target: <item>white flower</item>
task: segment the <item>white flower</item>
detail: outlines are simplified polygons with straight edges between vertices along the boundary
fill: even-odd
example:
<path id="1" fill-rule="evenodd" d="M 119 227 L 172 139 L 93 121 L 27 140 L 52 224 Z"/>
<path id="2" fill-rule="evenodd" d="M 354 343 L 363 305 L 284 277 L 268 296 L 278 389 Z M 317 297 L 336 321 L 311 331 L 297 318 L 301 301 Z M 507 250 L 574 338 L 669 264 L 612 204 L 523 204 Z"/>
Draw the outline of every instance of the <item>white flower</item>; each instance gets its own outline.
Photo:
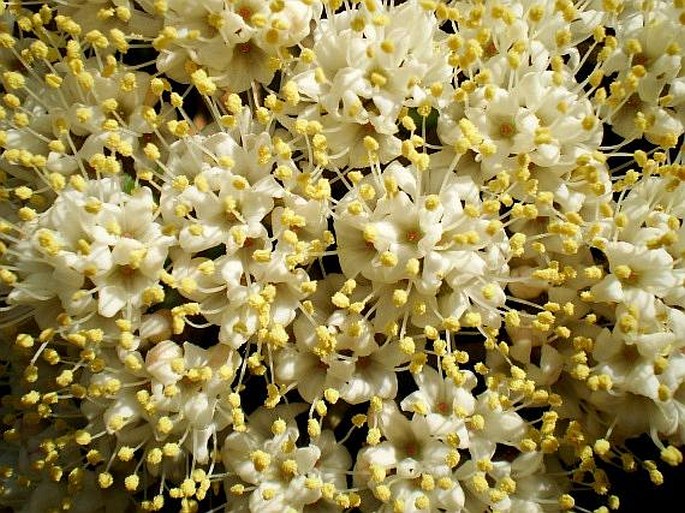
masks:
<path id="1" fill-rule="evenodd" d="M 400 403 L 402 410 L 412 412 L 416 415 L 425 416 L 432 434 L 441 438 L 451 433 L 456 433 L 460 440 L 459 448 L 466 448 L 468 444 L 468 435 L 463 417 L 473 414 L 476 401 L 471 391 L 476 385 L 475 376 L 467 371 L 463 372 L 464 383 L 458 386 L 451 379 L 440 376 L 436 370 L 430 367 L 424 367 L 421 372 L 413 375 L 419 389 L 406 396 Z"/>
<path id="2" fill-rule="evenodd" d="M 435 315 L 459 317 L 470 308 L 482 315 L 484 323 L 498 324 L 499 318 L 496 307 L 504 303 L 504 294 L 497 280 L 503 280 L 507 273 L 507 244 L 503 232 L 491 233 L 487 219 L 474 219 L 465 212 L 465 208 L 474 209 L 480 203 L 475 185 L 469 178 L 456 176 L 448 169 L 431 169 L 430 180 L 422 180 L 414 167 L 405 168 L 393 161 L 378 178 L 370 176 L 347 193 L 337 205 L 334 216 L 339 258 L 343 273 L 352 279 L 360 274 L 371 281 L 379 298 L 376 319 L 377 329 L 382 330 L 390 323 L 405 315 L 409 316 L 414 324 L 422 326 L 433 321 Z M 438 300 L 437 311 L 429 311 L 427 319 L 411 307 L 418 302 L 428 302 Z"/>
<path id="3" fill-rule="evenodd" d="M 507 332 L 511 339 L 512 343 L 510 350 L 510 356 L 523 366 L 529 378 L 535 381 L 539 386 L 550 385 L 558 380 L 563 370 L 564 356 L 552 345 L 547 343 L 547 335 L 533 328 L 518 328 L 508 327 Z M 509 365 L 495 353 L 488 355 L 488 363 L 494 367 L 498 361 L 502 365 Z M 538 347 L 540 351 L 538 357 L 535 353 Z"/>
<path id="4" fill-rule="evenodd" d="M 172 419 L 173 428 L 170 433 L 164 431 L 158 434 L 158 438 L 165 439 L 171 432 L 183 440 L 183 445 L 198 463 L 207 463 L 210 458 L 210 442 L 216 445 L 216 436 L 230 424 L 232 420 L 230 408 L 227 403 L 227 398 L 232 391 L 229 386 L 241 361 L 240 356 L 227 346 L 218 344 L 207 350 L 188 342 L 184 343 L 182 349 L 173 342 L 167 341 L 155 346 L 146 356 L 146 370 L 152 375 L 151 386 L 152 390 L 151 401 L 155 405 L 156 421 L 163 415 Z"/>
<path id="5" fill-rule="evenodd" d="M 33 270 L 26 285 L 18 285 L 12 300 L 25 303 L 31 296 L 46 300 L 58 294 L 66 311 L 76 314 L 92 310 L 93 293 L 97 291 L 97 304 L 100 315 L 111 317 L 128 305 L 130 317 L 140 316 L 139 308 L 143 306 L 143 294 L 146 289 L 156 284 L 169 248 L 175 241 L 172 237 L 162 235 L 160 226 L 156 221 L 155 207 L 150 189 L 140 188 L 132 195 L 122 194 L 118 180 L 104 179 L 99 182 L 92 181 L 83 191 L 65 191 L 31 228 L 31 241 L 36 250 L 46 255 L 49 268 Z M 40 272 L 52 272 L 55 276 L 41 286 L 35 281 Z M 35 287 L 54 287 L 54 278 L 65 283 L 64 288 L 59 287 L 52 291 L 29 291 Z M 92 290 L 82 289 L 88 277 L 96 287 Z M 76 224 L 70 219 L 80 219 Z"/>
<path id="6" fill-rule="evenodd" d="M 369 164 L 368 156 L 361 144 L 365 136 L 372 136 L 379 144 L 379 159 L 384 163 L 399 154 L 399 140 L 394 136 L 398 131 L 397 118 L 403 105 L 417 107 L 416 97 L 425 97 L 417 83 L 422 79 L 427 86 L 446 81 L 452 72 L 447 62 L 446 35 L 439 29 L 435 16 L 412 1 L 398 6 L 387 7 L 380 5 L 372 13 L 362 8 L 356 18 L 347 10 L 321 21 L 313 35 L 314 43 L 311 50 L 316 57 L 316 62 L 300 61 L 293 71 L 293 80 L 304 98 L 323 106 L 325 115 L 315 114 L 315 118 L 322 123 L 334 165 L 365 166 Z M 383 24 L 372 23 L 373 17 L 378 15 L 383 10 L 388 22 Z"/>
<path id="7" fill-rule="evenodd" d="M 664 248 L 648 249 L 636 246 L 619 240 L 618 242 L 608 242 L 604 250 L 610 266 L 611 273 L 590 289 L 595 301 L 622 303 L 629 306 L 633 306 L 646 315 L 654 311 L 653 302 L 653 297 L 662 297 L 670 292 L 671 288 L 678 286 L 681 282 L 673 270 L 673 259 Z"/>
<path id="8" fill-rule="evenodd" d="M 104 205 L 98 216 L 97 223 L 88 231 L 94 245 L 110 247 L 111 254 L 111 267 L 91 278 L 98 288 L 98 302 L 100 315 L 111 317 L 127 305 L 133 308 L 139 308 L 142 304 L 145 289 L 156 284 L 168 252 L 168 248 L 175 242 L 174 238 L 162 234 L 161 226 L 155 222 L 156 214 L 156 206 L 153 201 L 151 191 L 146 188 L 141 188 L 132 195 L 125 198 L 121 205 Z"/>
<path id="9" fill-rule="evenodd" d="M 387 488 L 391 497 L 401 500 L 411 500 L 406 506 L 413 505 L 415 500 L 422 496 L 418 503 L 425 501 L 425 507 L 431 507 L 430 511 L 440 511 L 435 508 L 447 508 L 451 511 L 460 511 L 464 504 L 464 494 L 458 483 L 451 478 L 452 474 L 450 462 L 454 456 L 454 452 L 448 444 L 433 436 L 426 418 L 421 416 L 414 416 L 410 421 L 400 412 L 394 404 L 386 402 L 379 416 L 379 427 L 386 440 L 374 446 L 364 447 L 357 457 L 354 477 L 355 483 L 367 485 L 372 491 L 381 485 Z M 371 511 L 376 504 L 374 511 L 391 511 L 369 495 L 369 500 L 363 503 L 364 511 Z M 430 482 L 434 483 L 441 479 L 442 487 L 428 487 L 419 485 L 423 476 L 430 476 Z M 392 476 L 386 482 L 384 476 Z M 381 497 L 375 491 L 376 499 Z"/>
<path id="10" fill-rule="evenodd" d="M 350 360 L 354 366 L 354 370 L 340 388 L 341 397 L 351 404 L 358 404 L 369 400 L 375 396 L 382 398 L 393 398 L 397 395 L 398 385 L 396 371 L 397 367 L 408 360 L 407 354 L 401 353 L 398 342 L 387 342 L 368 356 L 356 356 Z"/>
<path id="11" fill-rule="evenodd" d="M 681 351 L 682 344 L 680 336 L 683 330 L 683 314 L 678 310 L 658 303 L 654 309 L 656 313 L 652 316 L 643 316 L 634 308 L 617 307 L 617 326 L 610 332 L 606 328 L 598 335 L 591 355 L 596 362 L 593 368 L 595 375 L 610 377 L 611 388 L 607 391 L 595 391 L 590 398 L 592 403 L 603 415 L 611 416 L 615 414 L 610 402 L 610 397 L 615 397 L 620 405 L 613 424 L 619 437 L 633 437 L 642 430 L 667 436 L 674 434 L 681 422 L 680 405 L 675 395 L 685 379 L 685 360 Z M 629 410 L 639 405 L 652 411 L 649 416 L 635 416 Z M 639 332 L 634 326 L 635 321 L 639 327 Z"/>
<path id="12" fill-rule="evenodd" d="M 177 344 L 170 340 L 166 340 L 159 343 L 147 352 L 146 357 L 146 368 L 148 372 L 154 380 L 164 385 L 170 385 L 175 383 L 181 379 L 182 375 L 182 368 L 177 371 L 173 370 L 172 365 L 175 360 L 183 357 L 183 349 Z"/>
<path id="13" fill-rule="evenodd" d="M 70 0 L 57 5 L 57 10 L 60 15 L 69 16 L 81 26 L 85 33 L 95 29 L 105 33 L 115 28 L 129 34 L 139 34 L 146 37 L 152 37 L 156 36 L 161 26 L 161 20 L 154 16 L 155 12 L 152 8 L 152 2 L 147 1 L 137 2 L 132 2 L 128 0 L 118 0 L 114 2 L 107 0 Z M 102 15 L 104 10 L 108 15 Z"/>
<path id="14" fill-rule="evenodd" d="M 557 84 L 553 80 L 553 73 L 549 71 L 527 72 L 520 76 L 514 86 L 508 89 L 487 87 L 478 89 L 473 95 L 472 106 L 465 109 L 465 115 L 475 126 L 483 137 L 495 144 L 495 154 L 483 156 L 482 164 L 486 179 L 509 167 L 509 156 L 527 154 L 534 165 L 546 168 L 554 166 L 569 166 L 574 164 L 579 155 L 591 152 L 600 145 L 602 134 L 602 125 L 598 121 L 586 128 L 583 124 L 584 120 L 593 116 L 593 108 L 589 100 L 573 92 L 574 83 Z"/>
<path id="15" fill-rule="evenodd" d="M 242 483 L 254 486 L 249 496 L 242 495 L 229 502 L 227 511 L 250 511 L 255 513 L 265 511 L 277 513 L 289 510 L 300 511 L 307 505 L 313 505 L 322 498 L 320 486 L 312 486 L 311 482 L 343 484 L 342 476 L 350 462 L 348 453 L 340 445 L 336 450 L 331 447 L 331 434 L 325 434 L 321 441 L 298 446 L 300 435 L 294 417 L 307 408 L 305 404 L 281 405 L 270 411 L 262 407 L 252 414 L 248 420 L 249 429 L 244 433 L 235 432 L 228 435 L 223 447 L 223 461 L 230 473 L 224 484 L 229 489 L 233 484 Z"/>
<path id="16" fill-rule="evenodd" d="M 261 159 L 255 154 L 262 145 L 270 143 L 269 136 L 264 133 L 255 138 L 254 146 L 245 148 L 239 146 L 229 134 L 219 133 L 178 142 L 172 150 L 168 167 L 175 173 L 163 188 L 160 203 L 164 218 L 179 227 L 179 243 L 185 250 L 195 253 L 223 244 L 229 247 L 241 247 L 234 240 L 255 239 L 265 237 L 262 221 L 273 209 L 275 198 L 282 196 L 283 190 L 269 173 L 268 161 L 260 165 L 254 164 Z M 209 153 L 204 153 L 200 150 L 206 144 Z M 194 174 L 186 174 L 188 169 L 195 169 Z"/>
<path id="17" fill-rule="evenodd" d="M 668 465 L 683 458 L 673 446 L 685 444 L 685 175 L 680 145 L 685 129 L 683 0 L 447 1 L 189 0 L 62 0 L 35 7 L 0 1 L 0 328 L 12 337 L 0 350 L 8 395 L 0 404 L 3 432 L 0 504 L 26 513 L 68 507 L 80 513 L 108 513 L 131 506 L 158 512 L 177 499 L 183 511 L 219 505 L 226 513 L 465 512 L 537 513 L 587 508 L 566 494 L 590 485 L 602 495 L 608 488 L 600 463 L 628 465 L 629 439 L 648 435 Z M 642 458 L 654 483 L 662 475 Z"/>
<path id="18" fill-rule="evenodd" d="M 625 340 L 625 336 L 618 330 L 611 334 L 605 329 L 597 339 L 595 348 L 592 355 L 599 363 L 595 369 L 598 374 L 605 374 L 609 376 L 613 385 L 612 389 L 643 395 L 652 399 L 656 399 L 658 394 L 659 381 L 654 372 L 654 354 L 641 355 L 641 350 L 645 351 L 645 344 L 630 339 Z M 664 333 L 657 342 L 663 349 L 672 337 Z"/>
<path id="19" fill-rule="evenodd" d="M 189 4 L 183 0 L 170 0 L 164 15 L 164 25 L 158 39 L 160 44 L 157 65 L 158 69 L 174 79 L 184 83 L 189 82 L 189 69 L 186 65 L 187 60 L 199 67 L 206 69 L 209 76 L 217 86 L 240 92 L 249 89 L 254 80 L 266 85 L 270 82 L 276 70 L 271 61 L 289 48 L 298 45 L 308 34 L 310 21 L 315 21 L 320 14 L 321 7 L 319 3 L 307 4 L 294 0 L 286 0 L 278 10 L 268 8 L 268 4 L 255 0 L 243 0 L 228 4 L 214 0 L 203 0 L 198 4 Z"/>
<path id="20" fill-rule="evenodd" d="M 681 57 L 671 50 L 673 44 L 683 44 L 685 38 L 675 23 L 675 19 L 664 16 L 657 20 L 645 20 L 650 14 L 637 13 L 630 23 L 620 25 L 617 33 L 619 44 L 603 64 L 602 68 L 605 73 L 610 74 L 618 72 L 618 79 L 623 80 L 632 66 L 638 65 L 643 67 L 645 72 L 638 82 L 637 92 L 642 100 L 651 105 L 655 105 L 665 86 L 678 76 L 681 68 Z"/>
<path id="21" fill-rule="evenodd" d="M 373 464 L 378 465 L 386 469 L 394 469 L 399 478 L 410 479 L 418 476 L 423 472 L 430 472 L 445 473 L 449 470 L 443 460 L 449 449 L 445 443 L 431 438 L 428 424 L 424 417 L 416 417 L 410 421 L 391 403 L 385 403 L 380 428 L 386 440 L 375 446 L 363 448 L 357 459 L 357 465 L 366 466 Z"/>
<path id="22" fill-rule="evenodd" d="M 513 481 L 515 485 L 515 490 L 507 494 L 506 498 L 490 506 L 512 513 L 541 513 L 546 511 L 551 502 L 555 502 L 562 493 L 568 491 L 568 485 L 563 478 L 558 477 L 557 471 L 561 471 L 561 463 L 554 458 L 545 457 L 541 452 L 534 451 L 517 455 L 512 461 L 501 460 L 494 462 L 492 470 L 488 473 L 490 479 L 496 481 L 498 485 L 505 489 Z M 493 503 L 491 499 L 484 494 L 480 494 L 478 498 L 487 503 Z"/>
<path id="23" fill-rule="evenodd" d="M 21 513 L 42 513 L 65 501 L 73 502 L 72 510 L 76 513 L 113 513 L 125 510 L 130 500 L 126 491 L 119 488 L 104 490 L 98 485 L 95 471 L 81 469 L 78 487 L 70 487 L 64 483 L 57 483 L 45 480 L 40 482 L 31 491 L 24 504 L 17 511 Z"/>
<path id="24" fill-rule="evenodd" d="M 497 400 L 497 392 L 487 391 L 478 395 L 474 414 L 482 420 L 482 424 L 472 424 L 472 429 L 469 430 L 469 451 L 474 461 L 484 458 L 491 458 L 499 444 L 516 447 L 526 435 L 530 425 L 519 414 L 514 407 L 506 407 Z"/>

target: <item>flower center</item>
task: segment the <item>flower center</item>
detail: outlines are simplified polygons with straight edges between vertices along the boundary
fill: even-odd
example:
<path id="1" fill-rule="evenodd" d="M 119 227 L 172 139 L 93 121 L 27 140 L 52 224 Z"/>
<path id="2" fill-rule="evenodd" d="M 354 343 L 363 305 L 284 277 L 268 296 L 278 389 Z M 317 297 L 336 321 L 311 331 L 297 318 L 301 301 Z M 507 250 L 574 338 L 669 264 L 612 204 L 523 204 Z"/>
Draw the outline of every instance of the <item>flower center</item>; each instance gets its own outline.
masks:
<path id="1" fill-rule="evenodd" d="M 119 273 L 124 277 L 129 277 L 133 275 L 136 271 L 132 266 L 128 265 L 123 265 L 119 267 Z"/>
<path id="2" fill-rule="evenodd" d="M 244 21 L 249 22 L 253 14 L 253 11 L 248 7 L 246 6 L 242 6 L 238 8 L 237 13 Z"/>
<path id="3" fill-rule="evenodd" d="M 641 65 L 645 67 L 647 67 L 650 62 L 650 58 L 644 53 L 641 52 L 634 55 L 632 60 L 632 64 L 635 65 Z"/>
<path id="4" fill-rule="evenodd" d="M 405 447 L 405 453 L 410 457 L 414 457 L 416 456 L 418 452 L 418 448 L 415 442 L 409 442 Z"/>
<path id="5" fill-rule="evenodd" d="M 444 402 L 439 402 L 436 406 L 437 411 L 443 414 L 447 413 L 448 409 L 448 407 L 447 403 L 443 401 Z"/>
<path id="6" fill-rule="evenodd" d="M 419 231 L 417 230 L 410 230 L 406 232 L 405 237 L 406 241 L 411 243 L 415 243 L 416 242 L 420 239 L 421 235 Z"/>
<path id="7" fill-rule="evenodd" d="M 515 132 L 515 128 L 512 122 L 504 122 L 500 124 L 499 129 L 499 135 L 503 138 L 509 138 L 513 136 Z"/>
<path id="8" fill-rule="evenodd" d="M 639 276 L 630 266 L 626 265 L 619 265 L 614 268 L 613 272 L 619 280 L 623 283 L 629 284 L 633 285 L 637 283 Z"/>
<path id="9" fill-rule="evenodd" d="M 492 57 L 498 53 L 498 51 L 495 44 L 494 45 L 494 41 L 490 40 L 483 50 L 485 56 L 489 58 Z"/>
<path id="10" fill-rule="evenodd" d="M 368 357 L 361 357 L 357 359 L 356 363 L 356 367 L 359 369 L 364 369 L 368 368 L 371 363 L 371 359 Z"/>
<path id="11" fill-rule="evenodd" d="M 638 94 L 634 94 L 630 96 L 630 98 L 626 101 L 626 105 L 630 107 L 631 108 L 636 109 L 640 107 L 641 103 L 640 99 Z"/>
<path id="12" fill-rule="evenodd" d="M 627 344 L 622 347 L 621 355 L 624 362 L 629 363 L 633 363 L 638 362 L 641 358 L 639 351 L 634 345 L 629 345 Z"/>
<path id="13" fill-rule="evenodd" d="M 238 47 L 238 51 L 243 54 L 247 54 L 251 53 L 252 49 L 252 44 L 248 42 L 237 45 L 239 46 Z"/>
<path id="14" fill-rule="evenodd" d="M 374 125 L 370 122 L 365 123 L 367 124 L 362 125 L 362 129 L 364 133 L 368 134 L 372 134 L 376 132 Z"/>

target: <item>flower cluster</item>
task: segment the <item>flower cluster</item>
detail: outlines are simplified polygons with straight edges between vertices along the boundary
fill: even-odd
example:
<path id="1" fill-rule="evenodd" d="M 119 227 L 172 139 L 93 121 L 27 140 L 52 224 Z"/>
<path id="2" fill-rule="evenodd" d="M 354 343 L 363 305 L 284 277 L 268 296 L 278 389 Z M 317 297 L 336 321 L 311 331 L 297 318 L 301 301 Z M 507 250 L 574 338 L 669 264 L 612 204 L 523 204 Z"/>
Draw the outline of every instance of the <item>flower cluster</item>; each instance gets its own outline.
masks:
<path id="1" fill-rule="evenodd" d="M 0 1 L 0 377 L 0 507 L 19 513 L 164 511 L 241 513 L 430 512 L 607 512 L 620 506 L 607 469 L 639 470 L 661 485 L 664 466 L 679 466 L 685 441 L 685 67 L 685 0 L 270 0 L 51 0 L 42 2 Z M 646 457 L 631 450 L 638 438 L 652 442 Z"/>

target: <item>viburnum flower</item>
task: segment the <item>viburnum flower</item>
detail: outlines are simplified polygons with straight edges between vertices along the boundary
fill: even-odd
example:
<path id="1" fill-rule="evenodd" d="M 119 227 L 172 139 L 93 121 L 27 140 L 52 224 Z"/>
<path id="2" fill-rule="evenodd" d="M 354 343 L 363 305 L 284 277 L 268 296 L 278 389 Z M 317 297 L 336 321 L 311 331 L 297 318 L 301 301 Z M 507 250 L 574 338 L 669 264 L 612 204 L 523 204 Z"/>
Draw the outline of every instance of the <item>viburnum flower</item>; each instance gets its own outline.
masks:
<path id="1" fill-rule="evenodd" d="M 316 60 L 301 58 L 293 73 L 293 80 L 303 98 L 323 106 L 324 114 L 313 117 L 323 125 L 332 156 L 332 164 L 356 167 L 369 164 L 368 157 L 359 146 L 367 135 L 375 137 L 378 143 L 381 162 L 385 163 L 400 154 L 400 140 L 393 136 L 398 131 L 397 120 L 403 105 L 417 107 L 416 96 L 423 98 L 418 82 L 423 81 L 426 86 L 444 81 L 452 72 L 447 60 L 446 34 L 439 28 L 435 17 L 412 1 L 389 10 L 378 1 L 363 6 L 356 15 L 346 11 L 334 15 L 329 19 L 323 20 L 313 35 L 314 43 L 307 55 L 316 56 Z M 376 21 L 381 14 L 386 17 L 382 23 Z"/>
<path id="2" fill-rule="evenodd" d="M 156 210 L 150 190 L 145 188 L 136 192 L 119 208 L 104 208 L 97 224 L 88 230 L 94 245 L 103 245 L 111 248 L 112 267 L 105 273 L 93 275 L 91 279 L 99 289 L 98 293 L 99 313 L 105 316 L 111 316 L 125 306 L 136 307 L 142 303 L 145 290 L 157 283 L 159 274 L 167 255 L 169 246 L 175 243 L 175 239 L 163 235 L 161 226 L 155 222 Z"/>
<path id="3" fill-rule="evenodd" d="M 597 301 L 609 301 L 635 307 L 643 312 L 648 313 L 654 312 L 654 298 L 663 296 L 669 293 L 671 288 L 680 284 L 682 280 L 675 274 L 672 268 L 672 258 L 663 248 L 653 249 L 640 248 L 623 241 L 613 243 L 608 242 L 604 251 L 609 263 L 611 273 L 597 284 L 593 286 L 590 292 Z"/>
<path id="4" fill-rule="evenodd" d="M 664 482 L 663 466 L 680 466 L 685 442 L 685 162 L 684 0 L 523 1 L 159 0 L 49 0 L 42 3 L 0 1 L 0 374 L 0 509 L 15 512 L 326 512 L 606 513 L 621 506 L 622 470 L 643 472 L 656 486 Z"/>
<path id="5" fill-rule="evenodd" d="M 332 446 L 331 442 L 334 438 L 330 431 L 322 431 L 319 436 L 308 444 L 302 443 L 294 417 L 306 410 L 306 404 L 280 405 L 273 410 L 259 409 L 248 418 L 248 431 L 244 433 L 233 433 L 227 437 L 224 447 L 223 458 L 230 474 L 224 482 L 227 493 L 233 494 L 235 498 L 225 511 L 300 511 L 320 507 L 324 510 L 339 510 L 330 502 L 333 497 L 347 489 L 344 474 L 351 462 L 348 452 L 341 446 Z"/>
<path id="6" fill-rule="evenodd" d="M 71 0 L 57 5 L 57 12 L 62 16 L 68 16 L 81 26 L 87 32 L 98 30 L 103 34 L 113 29 L 122 31 L 133 35 L 151 37 L 156 35 L 161 26 L 160 20 L 155 15 L 154 3 L 147 1 L 140 2 L 100 0 L 93 1 L 77 0 Z"/>
<path id="7" fill-rule="evenodd" d="M 478 470 L 472 461 L 465 462 L 456 473 L 463 476 L 466 487 L 466 505 L 470 511 L 487 511 L 493 508 L 514 513 L 532 511 L 539 512 L 558 508 L 556 501 L 566 490 L 564 481 L 555 477 L 556 473 L 550 469 L 558 469 L 560 463 L 546 459 L 541 452 L 522 453 L 511 461 L 498 461 L 489 466 L 487 471 Z M 492 489 L 487 486 L 488 481 L 495 483 Z M 466 478 L 469 472 L 472 475 Z"/>
<path id="8" fill-rule="evenodd" d="M 187 83 L 191 73 L 199 67 L 207 69 L 210 77 L 216 84 L 238 92 L 249 89 L 253 80 L 266 84 L 270 82 L 279 66 L 278 62 L 289 49 L 297 45 L 309 34 L 309 22 L 318 18 L 321 8 L 318 2 L 301 2 L 297 0 L 287 0 L 276 7 L 253 0 L 227 3 L 211 0 L 204 1 L 198 6 L 189 4 L 183 0 L 172 0 L 167 2 L 163 18 L 163 26 L 153 43 L 159 51 L 157 68 L 173 79 Z"/>
<path id="9" fill-rule="evenodd" d="M 146 290 L 158 283 L 158 276 L 169 248 L 174 242 L 173 238 L 162 235 L 160 225 L 155 222 L 156 208 L 149 189 L 142 188 L 130 196 L 121 190 L 118 180 L 104 179 L 100 181 L 84 182 L 61 195 L 51 208 L 27 224 L 24 237 L 30 249 L 44 255 L 42 272 L 64 277 L 66 288 L 38 291 L 35 287 L 50 287 L 52 280 L 44 282 L 36 281 L 38 269 L 30 269 L 36 265 L 30 260 L 24 260 L 29 267 L 26 271 L 26 285 L 21 279 L 10 296 L 10 301 L 22 304 L 48 300 L 58 295 L 62 308 L 68 313 L 81 315 L 93 311 L 96 303 L 98 314 L 111 317 L 124 308 L 137 309 L 143 304 Z M 67 219 L 79 217 L 80 223 L 68 224 Z M 92 291 L 85 287 L 86 278 L 94 284 Z M 19 256 L 18 267 L 24 265 Z"/>
<path id="10" fill-rule="evenodd" d="M 594 151 L 601 142 L 602 124 L 594 123 L 589 127 L 584 126 L 583 122 L 593 117 L 593 110 L 590 101 L 574 94 L 570 89 L 573 85 L 553 83 L 554 71 L 527 72 L 519 76 L 516 85 L 507 89 L 495 89 L 486 86 L 474 92 L 470 107 L 465 110 L 465 115 L 486 140 L 492 141 L 496 148 L 494 155 L 483 156 L 482 168 L 488 179 L 507 167 L 503 160 L 512 155 L 527 154 L 533 165 L 543 168 L 556 168 L 573 164 L 580 155 Z"/>
<path id="11" fill-rule="evenodd" d="M 420 181 L 421 171 L 393 163 L 377 178 L 371 176 L 361 181 L 342 198 L 335 211 L 338 251 L 343 272 L 352 279 L 360 274 L 378 286 L 392 286 L 383 289 L 375 319 L 381 329 L 404 314 L 420 326 L 449 317 L 460 318 L 464 312 L 471 311 L 483 317 L 484 322 L 498 322 L 495 308 L 503 303 L 504 295 L 496 279 L 505 279 L 507 272 L 507 237 L 486 219 L 475 220 L 469 213 L 478 210 L 481 205 L 475 186 L 467 177 L 457 178 L 447 170 L 433 172 L 431 181 Z M 415 314 L 410 309 L 419 300 L 434 304 L 432 310 Z M 489 270 L 491 283 L 485 277 Z"/>
<path id="12" fill-rule="evenodd" d="M 255 167 L 259 149 L 270 142 L 266 133 L 256 138 L 250 150 L 240 147 L 230 134 L 218 133 L 205 138 L 197 136 L 176 143 L 166 165 L 171 175 L 163 188 L 160 203 L 165 219 L 178 227 L 179 243 L 183 249 L 195 253 L 223 244 L 233 248 L 241 247 L 234 240 L 253 239 L 257 240 L 265 236 L 261 223 L 274 207 L 274 198 L 283 196 L 283 189 L 268 172 L 269 160 Z M 202 153 L 203 144 L 213 151 L 212 159 Z"/>
<path id="13" fill-rule="evenodd" d="M 200 303 L 200 309 L 208 321 L 221 327 L 219 339 L 236 347 L 246 342 L 258 329 L 277 326 L 281 329 L 292 322 L 300 299 L 307 295 L 298 287 L 307 280 L 307 273 L 300 267 L 311 259 L 309 252 L 317 254 L 324 246 L 327 211 L 326 199 L 309 200 L 285 189 L 269 172 L 270 166 L 283 159 L 282 167 L 294 166 L 293 162 L 270 154 L 274 143 L 267 133 L 251 134 L 242 135 L 251 142 L 248 149 L 239 146 L 233 137 L 224 133 L 211 134 L 205 141 L 199 137 L 179 142 L 166 167 L 174 174 L 162 190 L 161 201 L 163 216 L 177 231 L 181 251 L 172 253 L 173 267 L 170 277 L 182 295 Z M 203 163 L 190 177 L 183 172 L 198 161 Z M 212 158 L 202 154 L 200 142 L 213 150 Z M 267 226 L 273 227 L 278 240 L 272 242 Z M 204 251 L 213 252 L 213 259 L 206 256 L 189 257 Z M 292 207 L 275 207 L 277 200 Z M 292 229 L 302 230 L 303 240 Z"/>
<path id="14" fill-rule="evenodd" d="M 463 382 L 459 387 L 450 379 L 439 375 L 435 369 L 428 367 L 414 376 L 418 390 L 406 396 L 400 403 L 402 410 L 412 412 L 416 415 L 425 416 L 432 434 L 438 437 L 444 437 L 456 433 L 459 437 L 459 448 L 468 448 L 468 435 L 464 418 L 474 413 L 476 405 L 476 399 L 471 393 L 476 384 L 475 375 L 468 373 L 462 375 Z"/>
<path id="15" fill-rule="evenodd" d="M 379 426 L 386 439 L 377 445 L 362 449 L 357 461 L 354 477 L 358 487 L 366 483 L 376 500 L 367 505 L 370 511 L 391 511 L 393 501 L 412 504 L 418 509 L 430 508 L 434 512 L 440 508 L 448 508 L 453 511 L 460 511 L 464 504 L 464 493 L 458 483 L 451 479 L 451 467 L 458 463 L 459 457 L 457 452 L 446 442 L 432 435 L 427 419 L 421 416 L 414 416 L 410 421 L 391 403 L 385 403 L 379 417 Z M 424 486 L 417 481 L 430 480 L 434 486 Z M 393 475 L 396 477 L 385 482 L 385 475 Z M 443 486 L 435 486 L 436 482 L 445 482 Z"/>
<path id="16" fill-rule="evenodd" d="M 342 399 L 351 404 L 358 404 L 369 400 L 373 397 L 394 398 L 399 387 L 395 369 L 408 361 L 408 356 L 401 352 L 396 342 L 378 343 L 387 336 L 377 332 L 363 314 L 341 306 L 356 303 L 361 306 L 370 293 L 370 288 L 356 285 L 355 280 L 345 281 L 341 275 L 331 274 L 318 283 L 316 292 L 310 296 L 310 301 L 317 301 L 322 307 L 309 317 L 298 318 L 293 324 L 296 347 L 286 347 L 277 353 L 275 372 L 278 381 L 289 386 L 296 385 L 301 396 L 310 403 L 322 397 L 327 388 L 337 389 Z M 327 299 L 332 297 L 327 308 L 322 308 Z"/>
<path id="17" fill-rule="evenodd" d="M 92 471 L 83 470 L 73 475 L 72 483 L 66 484 L 47 481 L 41 482 L 28 500 L 19 506 L 22 513 L 37 513 L 43 511 L 48 511 L 56 505 L 69 505 L 69 509 L 78 513 L 113 513 L 117 511 L 124 511 L 129 505 L 130 498 L 125 490 L 111 489 L 103 489 L 98 483 L 96 474 Z"/>
<path id="18" fill-rule="evenodd" d="M 32 113 L 25 123 L 13 124 L 7 132 L 4 145 L 7 170 L 30 187 L 41 189 L 45 182 L 26 172 L 32 167 L 28 155 L 45 155 L 45 172 L 68 176 L 77 173 L 86 175 L 85 169 L 95 170 L 106 175 L 118 173 L 123 167 L 130 167 L 139 172 L 147 171 L 153 164 L 143 148 L 150 142 L 159 142 L 159 137 L 166 129 L 158 129 L 155 107 L 159 99 L 151 92 L 152 76 L 124 65 L 115 66 L 111 59 L 105 61 L 81 57 L 85 49 L 74 39 L 68 45 L 70 62 L 78 62 L 79 74 L 75 74 L 66 62 L 50 63 L 47 46 L 39 39 L 27 46 L 35 58 L 48 62 L 36 70 L 47 77 L 31 88 L 35 93 L 28 95 L 19 93 L 17 100 L 21 102 L 20 111 Z M 5 81 L 16 79 L 16 72 L 4 73 Z M 167 108 L 163 115 L 169 119 L 176 116 Z M 56 174 L 52 180 L 59 180 Z"/>

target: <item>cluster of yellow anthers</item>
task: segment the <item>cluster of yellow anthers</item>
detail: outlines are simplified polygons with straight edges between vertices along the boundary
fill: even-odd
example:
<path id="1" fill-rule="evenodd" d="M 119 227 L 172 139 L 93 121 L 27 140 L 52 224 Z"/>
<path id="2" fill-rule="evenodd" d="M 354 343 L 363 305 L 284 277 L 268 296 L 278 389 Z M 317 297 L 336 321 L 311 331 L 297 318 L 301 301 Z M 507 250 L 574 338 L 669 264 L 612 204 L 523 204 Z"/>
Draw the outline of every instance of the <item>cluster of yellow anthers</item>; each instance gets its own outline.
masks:
<path id="1" fill-rule="evenodd" d="M 684 0 L 136 0 L 66 0 L 38 2 L 0 1 L 0 321 L 1 403 L 0 505 L 18 513 L 132 511 L 230 512 L 582 512 L 615 510 L 620 500 L 609 479 L 610 469 L 641 470 L 661 485 L 663 465 L 679 466 L 685 437 L 685 176 L 682 147 L 685 129 Z M 634 454 L 632 442 L 650 438 L 654 447 Z"/>

